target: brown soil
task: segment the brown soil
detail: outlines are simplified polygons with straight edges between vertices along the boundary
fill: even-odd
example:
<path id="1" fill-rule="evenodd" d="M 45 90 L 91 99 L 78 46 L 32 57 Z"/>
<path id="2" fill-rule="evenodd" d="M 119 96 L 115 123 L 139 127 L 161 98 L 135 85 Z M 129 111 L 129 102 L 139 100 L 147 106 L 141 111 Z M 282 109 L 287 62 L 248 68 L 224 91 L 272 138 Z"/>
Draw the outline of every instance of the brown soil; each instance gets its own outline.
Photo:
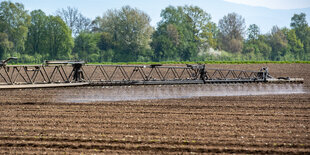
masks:
<path id="1" fill-rule="evenodd" d="M 125 153 L 138 154 L 157 154 L 204 153 L 271 154 L 310 154 L 310 93 L 303 94 L 285 95 L 246 96 L 224 97 L 203 97 L 188 99 L 153 100 L 110 102 L 82 103 L 61 103 L 62 101 L 53 100 L 52 95 L 44 94 L 45 89 L 35 90 L 0 90 L 0 154 L 9 154 L 32 153 L 41 154 L 45 153 L 62 154 L 66 153 L 75 154 Z M 254 65 L 208 65 L 213 68 L 248 69 L 257 70 L 261 67 L 268 66 L 271 73 L 274 77 L 281 76 L 300 77 L 305 79 L 305 90 L 310 88 L 310 64 L 256 64 Z M 58 89 L 49 89 L 50 92 L 56 92 Z M 76 92 L 71 91 L 71 96 Z"/>

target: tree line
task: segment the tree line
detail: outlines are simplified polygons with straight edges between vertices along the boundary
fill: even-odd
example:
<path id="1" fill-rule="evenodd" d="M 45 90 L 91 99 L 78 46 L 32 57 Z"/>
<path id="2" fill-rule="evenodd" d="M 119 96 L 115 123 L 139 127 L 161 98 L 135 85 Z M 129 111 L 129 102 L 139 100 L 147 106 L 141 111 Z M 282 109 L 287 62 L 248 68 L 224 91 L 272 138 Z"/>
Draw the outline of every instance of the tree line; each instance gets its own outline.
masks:
<path id="1" fill-rule="evenodd" d="M 169 6 L 162 10 L 160 15 L 162 19 L 158 23 L 156 29 L 150 25 L 151 18 L 144 12 L 126 5 L 120 9 L 111 9 L 92 20 L 82 15 L 78 9 L 69 7 L 57 10 L 56 15 L 47 15 L 41 10 L 35 10 L 28 12 L 21 3 L 13 3 L 9 1 L 4 1 L 0 3 L 0 58 L 3 59 L 14 56 L 19 58 L 19 62 L 26 63 L 41 63 L 45 60 L 84 60 L 88 62 L 116 62 L 179 61 L 240 60 L 246 60 L 261 61 L 265 60 L 282 61 L 310 60 L 310 28 L 306 20 L 306 14 L 302 13 L 293 15 L 291 19 L 290 28 L 281 28 L 274 26 L 269 33 L 262 34 L 259 28 L 256 24 L 252 24 L 247 28 L 245 24 L 245 20 L 242 16 L 235 13 L 230 13 L 224 16 L 217 24 L 211 21 L 211 15 L 200 8 L 196 6 Z"/>

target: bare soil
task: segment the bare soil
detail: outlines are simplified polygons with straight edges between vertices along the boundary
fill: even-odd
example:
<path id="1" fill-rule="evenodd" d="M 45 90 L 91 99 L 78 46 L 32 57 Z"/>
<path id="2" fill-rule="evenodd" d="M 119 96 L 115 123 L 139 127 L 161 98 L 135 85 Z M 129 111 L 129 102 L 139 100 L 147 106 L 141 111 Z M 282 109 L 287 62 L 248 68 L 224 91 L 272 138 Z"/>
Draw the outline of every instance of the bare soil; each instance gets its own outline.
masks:
<path id="1" fill-rule="evenodd" d="M 22 153 L 31 154 L 62 154 L 66 153 L 75 154 L 85 153 L 90 154 L 110 153 L 139 154 L 176 154 L 187 153 L 260 154 L 310 154 L 310 93 L 301 94 L 250 96 L 204 97 L 184 99 L 151 100 L 108 102 L 76 103 L 64 103 L 60 100 L 54 100 L 51 95 L 43 93 L 46 89 L 29 89 L 27 90 L 0 90 L 0 154 L 18 154 Z M 262 67 L 268 66 L 271 74 L 276 77 L 281 76 L 300 77 L 305 79 L 304 87 L 307 91 L 310 87 L 310 64 L 254 64 L 252 65 L 208 65 L 213 68 L 244 69 L 257 70 Z M 68 95 L 73 95 L 78 91 L 78 87 L 76 91 L 70 91 Z M 57 92 L 59 89 L 49 89 L 49 92 Z"/>

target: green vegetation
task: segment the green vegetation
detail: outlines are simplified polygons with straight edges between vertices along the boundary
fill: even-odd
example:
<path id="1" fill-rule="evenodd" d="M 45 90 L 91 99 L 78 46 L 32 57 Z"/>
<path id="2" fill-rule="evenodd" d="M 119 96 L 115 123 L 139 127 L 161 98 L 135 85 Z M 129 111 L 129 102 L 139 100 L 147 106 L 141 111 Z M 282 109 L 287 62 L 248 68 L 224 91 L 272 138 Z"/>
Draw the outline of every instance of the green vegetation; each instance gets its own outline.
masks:
<path id="1" fill-rule="evenodd" d="M 291 20 L 290 28 L 281 28 L 274 26 L 268 34 L 261 34 L 260 29 L 256 24 L 252 24 L 247 28 L 243 17 L 235 13 L 230 13 L 219 20 L 218 24 L 212 22 L 210 14 L 196 6 L 169 6 L 161 11 L 161 20 L 155 29 L 150 24 L 151 18 L 144 12 L 126 5 L 120 9 L 112 9 L 105 12 L 102 17 L 98 17 L 92 21 L 84 16 L 75 8 L 68 7 L 57 11 L 56 15 L 46 15 L 42 10 L 35 10 L 28 12 L 22 4 L 3 0 L 0 4 L 0 59 L 5 59 L 14 56 L 19 58 L 16 63 L 41 63 L 45 60 L 84 60 L 91 63 L 101 63 L 108 64 L 120 62 L 139 64 L 164 63 L 180 64 L 187 63 L 288 63 L 308 63 L 310 59 L 310 28 L 306 20 L 306 13 L 294 14 Z"/>
<path id="2" fill-rule="evenodd" d="M 112 62 L 94 63 L 87 63 L 90 64 L 98 64 L 115 65 L 140 65 L 138 64 L 143 65 L 160 64 L 266 64 L 270 63 L 275 64 L 291 64 L 295 63 L 310 64 L 310 61 L 163 61 L 159 62 Z"/>
<path id="3" fill-rule="evenodd" d="M 86 64 L 93 65 L 150 65 L 152 64 L 173 65 L 198 64 L 292 64 L 296 63 L 303 64 L 310 64 L 310 61 L 163 61 L 159 62 L 101 62 L 103 63 L 93 62 L 88 63 Z M 21 65 L 39 65 L 43 63 L 21 63 L 11 62 L 8 64 Z"/>

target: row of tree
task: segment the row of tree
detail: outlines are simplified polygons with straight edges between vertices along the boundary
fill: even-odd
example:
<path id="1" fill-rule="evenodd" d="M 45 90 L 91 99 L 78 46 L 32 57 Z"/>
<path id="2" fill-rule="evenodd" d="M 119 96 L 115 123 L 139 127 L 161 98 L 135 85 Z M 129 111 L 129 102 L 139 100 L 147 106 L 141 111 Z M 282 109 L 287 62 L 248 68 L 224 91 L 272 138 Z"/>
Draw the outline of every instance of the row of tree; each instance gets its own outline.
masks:
<path id="1" fill-rule="evenodd" d="M 69 8 L 58 10 L 55 16 L 51 15 L 46 15 L 42 10 L 34 10 L 29 13 L 22 4 L 8 1 L 3 1 L 0 5 L 0 58 L 4 59 L 12 56 L 16 56 L 20 58 L 20 62 L 31 62 L 40 63 L 44 60 L 51 59 L 81 59 L 90 62 L 117 62 L 140 61 L 178 61 L 237 60 L 310 60 L 310 28 L 306 20 L 306 15 L 303 13 L 294 15 L 291 19 L 291 28 L 279 28 L 275 25 L 270 32 L 266 34 L 261 34 L 258 26 L 253 24 L 246 28 L 245 19 L 241 16 L 235 13 L 231 13 L 225 16 L 216 24 L 211 21 L 211 15 L 207 13 L 202 9 L 196 6 L 182 6 L 176 7 L 170 6 L 161 11 L 161 15 L 162 19 L 158 24 L 156 29 L 150 25 L 151 18 L 142 11 L 129 6 L 125 6 L 118 10 L 114 9 L 106 11 L 102 17 L 98 17 L 94 20 L 85 17 L 75 8 Z"/>

